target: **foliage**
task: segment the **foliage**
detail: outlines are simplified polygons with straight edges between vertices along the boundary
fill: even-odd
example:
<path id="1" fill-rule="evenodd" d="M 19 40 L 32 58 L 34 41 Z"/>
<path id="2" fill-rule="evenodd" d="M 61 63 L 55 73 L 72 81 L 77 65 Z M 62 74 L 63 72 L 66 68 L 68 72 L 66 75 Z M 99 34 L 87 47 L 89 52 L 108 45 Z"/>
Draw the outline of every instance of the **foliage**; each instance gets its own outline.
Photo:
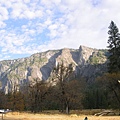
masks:
<path id="1" fill-rule="evenodd" d="M 118 81 L 119 81 L 120 77 L 120 73 L 107 73 L 105 74 L 101 77 L 100 77 L 98 81 L 99 81 L 99 85 L 100 83 L 103 89 L 104 87 L 105 92 L 106 90 L 108 94 L 108 98 L 109 104 L 108 102 L 108 107 L 115 108 L 119 108 L 120 110 L 120 85 Z"/>
<path id="2" fill-rule="evenodd" d="M 97 81 L 95 81 L 95 82 L 87 86 L 87 87 L 84 94 L 85 94 L 85 97 L 83 103 L 85 109 L 104 109 L 108 108 L 108 101 L 107 97 L 108 95 L 108 91 Z"/>
<path id="3" fill-rule="evenodd" d="M 0 93 L 0 108 L 5 108 L 6 104 L 6 99 L 5 95 L 1 90 Z"/>
<path id="4" fill-rule="evenodd" d="M 66 94 L 66 87 L 65 89 L 66 85 L 66 82 L 69 81 L 69 78 L 73 71 L 73 68 L 71 63 L 70 65 L 66 67 L 62 61 L 62 64 L 57 63 L 59 64 L 54 68 L 53 75 L 54 73 L 56 78 L 52 78 L 56 80 L 57 80 L 58 88 L 58 93 L 59 91 L 58 95 L 60 102 L 61 106 L 62 106 L 61 110 L 63 113 L 65 108 L 66 109 L 66 113 L 69 113 L 69 102 L 68 98 L 65 97 L 67 97 Z"/>
<path id="5" fill-rule="evenodd" d="M 90 64 L 95 65 L 102 63 L 104 63 L 106 59 L 106 51 L 104 50 L 98 50 L 98 52 L 93 53 L 90 57 L 88 61 Z"/>
<path id="6" fill-rule="evenodd" d="M 29 86 L 27 87 L 29 87 L 28 90 L 28 94 L 29 100 L 28 101 L 29 103 L 28 108 L 30 105 L 30 110 L 35 113 L 38 112 L 42 112 L 43 111 L 44 101 L 46 98 L 46 97 L 50 91 L 50 86 L 48 86 L 48 84 L 46 82 L 38 80 L 39 79 L 35 79 L 35 82 L 33 86 L 33 84 Z"/>
<path id="7" fill-rule="evenodd" d="M 55 104 L 56 102 L 58 107 L 59 105 L 59 110 L 62 112 L 64 112 L 68 114 L 69 113 L 71 108 L 73 109 L 78 108 L 80 108 L 82 106 L 81 103 L 81 99 L 83 98 L 82 89 L 84 85 L 85 84 L 81 84 L 83 83 L 76 80 L 74 80 L 73 73 L 73 64 L 69 64 L 67 67 L 63 62 L 61 64 L 59 63 L 56 65 L 53 71 L 52 77 L 52 81 L 54 81 L 56 83 L 54 87 L 54 91 L 56 91 L 52 93 L 54 94 L 53 99 L 54 97 L 56 101 Z"/>
<path id="8" fill-rule="evenodd" d="M 16 111 L 17 110 L 23 111 L 24 110 L 30 110 L 33 112 L 41 112 L 44 110 L 57 110 L 65 112 L 66 109 L 70 110 L 77 109 L 102 109 L 115 108 L 119 108 L 120 92 L 120 85 L 118 82 L 119 77 L 120 79 L 120 74 L 114 74 L 116 73 L 112 74 L 105 74 L 104 76 L 100 77 L 95 81 L 91 84 L 87 84 L 87 87 L 85 80 L 80 79 L 78 80 L 73 79 L 69 80 L 65 80 L 61 83 L 59 82 L 55 85 L 51 86 L 49 83 L 42 81 L 37 81 L 33 84 L 35 85 L 26 86 L 26 91 L 25 88 L 23 93 L 19 92 L 14 89 L 13 93 L 10 93 L 6 95 L 4 93 L 0 93 L 1 97 L 0 98 L 0 107 L 3 108 L 8 108 Z"/>
<path id="9" fill-rule="evenodd" d="M 109 43 L 108 49 L 109 47 L 108 52 L 109 50 L 109 55 L 108 59 L 109 61 L 108 66 L 108 70 L 110 73 L 115 72 L 119 72 L 120 70 L 120 35 L 119 30 L 116 25 L 112 20 L 109 27 L 108 35 L 109 33 L 108 45 Z"/>
<path id="10" fill-rule="evenodd" d="M 20 92 L 15 91 L 12 93 L 10 93 L 6 95 L 6 101 L 7 99 L 5 108 L 8 109 L 8 108 L 14 111 L 18 111 L 16 110 L 23 111 L 24 109 L 24 97 L 22 93 Z"/>

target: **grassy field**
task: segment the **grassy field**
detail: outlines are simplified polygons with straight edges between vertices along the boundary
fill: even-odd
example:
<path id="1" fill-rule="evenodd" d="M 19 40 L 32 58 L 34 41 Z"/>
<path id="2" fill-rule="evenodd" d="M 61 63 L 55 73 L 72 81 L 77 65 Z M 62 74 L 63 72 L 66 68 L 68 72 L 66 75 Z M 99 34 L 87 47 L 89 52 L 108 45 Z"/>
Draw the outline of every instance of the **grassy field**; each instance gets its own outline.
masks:
<path id="1" fill-rule="evenodd" d="M 63 114 L 59 114 L 55 113 L 55 114 L 48 113 L 40 114 L 24 113 L 14 112 L 10 112 L 12 113 L 7 113 L 4 117 L 3 119 L 6 120 L 84 120 L 84 119 L 87 115 L 88 119 L 89 120 L 120 120 L 120 116 L 98 116 L 90 115 L 74 114 L 67 115 Z M 0 120 L 2 120 L 1 113 L 0 115 Z"/>

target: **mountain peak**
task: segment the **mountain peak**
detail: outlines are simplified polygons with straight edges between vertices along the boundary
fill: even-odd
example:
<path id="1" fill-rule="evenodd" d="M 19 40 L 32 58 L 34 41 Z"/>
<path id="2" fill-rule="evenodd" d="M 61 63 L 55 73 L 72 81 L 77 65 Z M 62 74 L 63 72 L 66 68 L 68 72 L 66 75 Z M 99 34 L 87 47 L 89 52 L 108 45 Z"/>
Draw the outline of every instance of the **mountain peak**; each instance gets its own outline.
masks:
<path id="1" fill-rule="evenodd" d="M 88 81 L 95 79 L 92 73 L 97 74 L 96 72 L 102 71 L 104 72 L 106 68 L 104 70 L 103 67 L 105 65 L 103 65 L 106 61 L 107 60 L 105 55 L 104 52 L 105 51 L 102 51 L 84 46 L 80 45 L 79 49 L 74 49 L 64 48 L 60 50 L 51 50 L 44 52 L 34 54 L 29 57 L 16 60 L 1 61 L 0 64 L 0 82 L 2 83 L 2 87 L 1 88 L 4 92 L 8 93 L 9 91 L 13 91 L 13 86 L 18 86 L 19 83 L 19 85 L 18 89 L 20 89 L 20 87 L 24 85 L 28 82 L 32 82 L 34 79 L 38 78 L 41 80 L 48 80 L 53 70 L 53 69 L 57 62 L 58 63 L 64 62 L 64 66 L 65 64 L 66 66 L 72 63 L 74 67 L 75 73 L 76 75 L 81 74 L 79 75 L 85 77 L 90 80 Z M 92 67 L 95 65 L 99 65 L 99 71 L 96 67 Z"/>

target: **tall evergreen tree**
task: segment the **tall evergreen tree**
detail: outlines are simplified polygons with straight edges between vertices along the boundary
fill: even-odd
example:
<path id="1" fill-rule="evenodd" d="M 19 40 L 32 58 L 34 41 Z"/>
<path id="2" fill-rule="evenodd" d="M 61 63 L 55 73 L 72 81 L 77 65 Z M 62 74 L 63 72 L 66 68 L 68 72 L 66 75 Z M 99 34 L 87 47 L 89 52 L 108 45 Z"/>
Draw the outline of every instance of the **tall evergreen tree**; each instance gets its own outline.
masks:
<path id="1" fill-rule="evenodd" d="M 109 55 L 108 60 L 109 58 L 108 67 L 108 71 L 111 73 L 115 72 L 119 72 L 120 70 L 120 35 L 119 30 L 116 25 L 112 20 L 109 27 L 108 26 L 109 30 L 108 32 L 109 36 L 108 43 L 109 44 L 108 49 L 109 47 L 108 52 L 109 50 Z"/>

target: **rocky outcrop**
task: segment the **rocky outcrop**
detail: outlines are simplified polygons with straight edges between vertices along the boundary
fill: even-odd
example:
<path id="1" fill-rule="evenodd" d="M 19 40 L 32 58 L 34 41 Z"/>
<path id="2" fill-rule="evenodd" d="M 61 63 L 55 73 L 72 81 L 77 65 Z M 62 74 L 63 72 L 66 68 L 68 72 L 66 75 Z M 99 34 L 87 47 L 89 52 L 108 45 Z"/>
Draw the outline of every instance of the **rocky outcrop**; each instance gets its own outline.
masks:
<path id="1" fill-rule="evenodd" d="M 39 80 L 48 80 L 55 65 L 59 63 L 64 62 L 64 65 L 73 64 L 75 73 L 77 76 L 81 76 L 86 78 L 89 82 L 90 81 L 94 80 L 96 76 L 100 75 L 106 71 L 107 53 L 106 55 L 107 51 L 105 50 L 101 50 L 89 48 L 81 45 L 79 49 L 70 49 L 66 48 L 59 50 L 51 50 L 44 52 L 34 54 L 27 58 L 18 59 L 14 60 L 9 60 L 1 61 L 0 64 L 0 88 L 6 92 L 7 94 L 9 91 L 13 91 L 14 87 L 14 86 L 18 86 L 17 88 L 19 91 L 20 86 L 26 85 L 27 83 L 34 82 L 35 78 L 39 78 Z"/>

